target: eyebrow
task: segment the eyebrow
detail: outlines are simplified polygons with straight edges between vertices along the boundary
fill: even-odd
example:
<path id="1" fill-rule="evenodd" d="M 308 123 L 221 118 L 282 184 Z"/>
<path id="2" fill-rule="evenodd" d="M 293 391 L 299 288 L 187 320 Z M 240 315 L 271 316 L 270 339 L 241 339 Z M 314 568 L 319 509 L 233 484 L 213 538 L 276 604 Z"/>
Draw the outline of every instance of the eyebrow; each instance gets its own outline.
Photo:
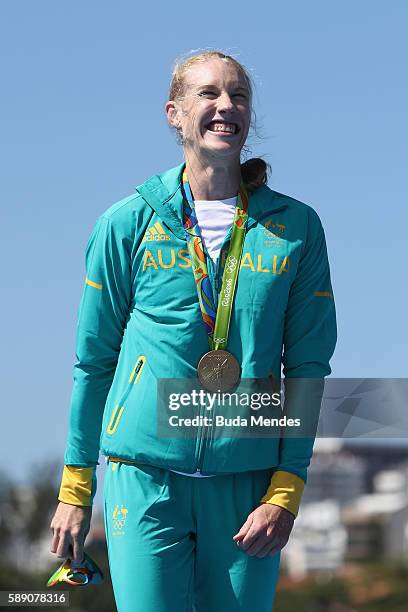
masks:
<path id="1" fill-rule="evenodd" d="M 212 84 L 208 84 L 206 85 L 199 85 L 198 84 L 197 89 L 199 89 L 216 88 L 216 85 Z M 247 87 L 240 85 L 232 87 L 236 90 L 241 90 L 247 92 L 249 92 L 249 90 Z"/>

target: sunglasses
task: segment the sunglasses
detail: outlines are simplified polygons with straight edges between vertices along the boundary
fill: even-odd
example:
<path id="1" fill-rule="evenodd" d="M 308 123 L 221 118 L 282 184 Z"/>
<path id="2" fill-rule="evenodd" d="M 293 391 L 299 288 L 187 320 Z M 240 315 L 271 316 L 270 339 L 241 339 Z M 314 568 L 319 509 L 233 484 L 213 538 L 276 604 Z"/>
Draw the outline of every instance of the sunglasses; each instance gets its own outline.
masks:
<path id="1" fill-rule="evenodd" d="M 59 583 L 64 582 L 73 586 L 84 586 L 92 584 L 98 584 L 102 582 L 103 578 L 103 573 L 94 561 L 84 552 L 84 559 L 80 564 L 76 564 L 68 557 L 52 575 L 45 586 L 51 587 Z"/>

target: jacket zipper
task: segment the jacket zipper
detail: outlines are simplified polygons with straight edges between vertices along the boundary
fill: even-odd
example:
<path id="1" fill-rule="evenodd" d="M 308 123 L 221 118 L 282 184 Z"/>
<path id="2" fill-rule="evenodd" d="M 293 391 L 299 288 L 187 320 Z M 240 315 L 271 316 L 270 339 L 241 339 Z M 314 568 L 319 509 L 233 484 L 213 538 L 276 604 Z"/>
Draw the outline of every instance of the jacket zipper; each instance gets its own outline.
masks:
<path id="1" fill-rule="evenodd" d="M 209 255 L 204 245 L 203 246 L 207 261 L 207 267 L 210 280 L 214 293 L 215 305 L 215 309 L 217 309 L 218 301 L 218 295 L 221 287 L 220 270 L 220 263 L 223 250 L 228 243 L 232 234 L 232 226 L 227 233 L 222 244 L 218 258 L 215 267 L 215 273 L 214 270 L 214 264 Z M 196 469 L 197 472 L 201 472 L 204 456 L 206 444 L 206 439 L 202 436 L 204 428 L 208 429 L 208 427 L 199 425 L 197 434 L 198 440 L 197 464 Z M 204 405 L 204 414 L 202 414 L 202 409 L 200 405 L 199 416 L 204 416 L 207 411 Z"/>
<path id="2" fill-rule="evenodd" d="M 203 431 L 205 427 L 199 423 L 197 434 L 197 442 L 196 446 L 197 452 L 196 467 L 196 471 L 199 472 L 201 471 L 202 463 L 202 457 L 204 449 L 205 442 L 205 438 L 203 436 Z M 206 257 L 208 273 L 211 285 L 214 291 L 215 284 L 213 263 L 204 244 L 203 245 L 203 249 Z M 202 407 L 200 404 L 199 413 L 199 417 L 205 416 L 206 410 L 206 406 Z M 200 420 L 201 423 L 201 417 Z"/>
<path id="3" fill-rule="evenodd" d="M 118 404 L 117 403 L 112 414 L 106 432 L 112 435 L 115 432 L 125 407 L 125 403 L 129 395 L 132 388 L 132 385 L 137 383 L 143 367 L 147 358 L 143 355 L 140 355 L 131 373 L 128 381 L 128 385 L 125 393 Z"/>

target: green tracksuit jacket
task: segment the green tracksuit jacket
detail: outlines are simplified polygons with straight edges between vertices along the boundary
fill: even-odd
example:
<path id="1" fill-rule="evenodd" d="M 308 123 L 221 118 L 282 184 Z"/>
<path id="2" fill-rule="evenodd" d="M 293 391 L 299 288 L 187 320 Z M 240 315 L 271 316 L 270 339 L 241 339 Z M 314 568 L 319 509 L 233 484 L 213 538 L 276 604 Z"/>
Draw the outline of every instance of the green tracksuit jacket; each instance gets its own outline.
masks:
<path id="1" fill-rule="evenodd" d="M 76 346 L 77 353 L 70 409 L 69 433 L 64 462 L 79 474 L 93 475 L 100 454 L 186 472 L 200 470 L 204 474 L 217 474 L 276 467 L 277 475 L 287 474 L 296 483 L 304 484 L 313 449 L 314 438 L 230 438 L 226 435 L 203 437 L 202 427 L 197 427 L 196 437 L 173 439 L 157 436 L 156 392 L 158 378 L 190 378 L 196 376 L 197 363 L 209 348 L 201 314 L 182 221 L 181 175 L 183 164 L 151 178 L 136 188 L 136 193 L 116 203 L 99 217 L 86 246 L 86 280 L 78 314 Z M 264 186 L 249 194 L 248 223 L 229 332 L 228 347 L 241 364 L 243 378 L 265 378 L 272 374 L 279 381 L 282 367 L 285 378 L 323 378 L 331 372 L 329 364 L 336 342 L 336 318 L 324 232 L 318 215 L 310 206 Z M 229 230 L 216 267 L 207 256 L 209 275 L 216 294 L 220 289 L 224 262 L 231 235 Z M 89 491 L 92 500 L 96 483 Z"/>

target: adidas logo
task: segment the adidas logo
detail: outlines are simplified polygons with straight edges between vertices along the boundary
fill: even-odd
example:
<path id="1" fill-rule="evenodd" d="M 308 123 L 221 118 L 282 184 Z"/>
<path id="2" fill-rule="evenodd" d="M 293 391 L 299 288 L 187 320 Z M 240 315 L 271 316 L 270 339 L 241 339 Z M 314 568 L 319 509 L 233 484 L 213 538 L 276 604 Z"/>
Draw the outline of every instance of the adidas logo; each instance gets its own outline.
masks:
<path id="1" fill-rule="evenodd" d="M 142 242 L 151 241 L 159 241 L 170 240 L 170 236 L 166 234 L 161 224 L 158 222 L 146 230 L 145 236 L 143 238 Z"/>

